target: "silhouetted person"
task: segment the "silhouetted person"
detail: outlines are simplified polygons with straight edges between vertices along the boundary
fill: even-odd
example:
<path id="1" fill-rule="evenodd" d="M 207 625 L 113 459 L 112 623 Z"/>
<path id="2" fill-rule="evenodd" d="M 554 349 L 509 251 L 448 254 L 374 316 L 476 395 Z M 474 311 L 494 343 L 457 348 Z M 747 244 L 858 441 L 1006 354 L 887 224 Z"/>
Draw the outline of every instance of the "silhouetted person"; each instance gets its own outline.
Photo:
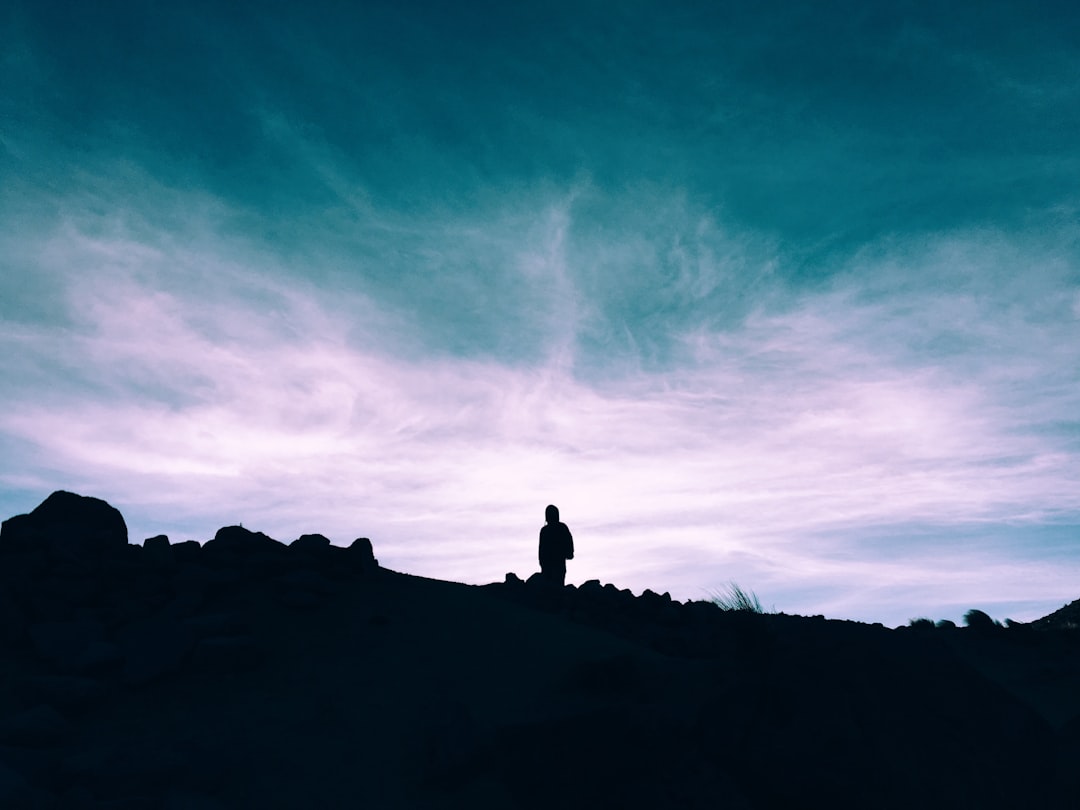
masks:
<path id="1" fill-rule="evenodd" d="M 541 528 L 539 539 L 539 560 L 543 577 L 551 584 L 561 586 L 565 585 L 566 561 L 574 557 L 573 539 L 569 528 L 559 520 L 559 510 L 555 505 L 548 505 L 545 512 L 546 525 Z"/>

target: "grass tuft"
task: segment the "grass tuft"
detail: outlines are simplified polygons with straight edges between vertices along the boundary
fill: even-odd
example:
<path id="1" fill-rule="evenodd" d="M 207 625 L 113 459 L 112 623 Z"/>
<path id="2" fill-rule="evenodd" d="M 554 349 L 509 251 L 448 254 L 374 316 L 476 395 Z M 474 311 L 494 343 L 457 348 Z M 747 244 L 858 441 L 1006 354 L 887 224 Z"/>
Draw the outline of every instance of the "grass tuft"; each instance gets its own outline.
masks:
<path id="1" fill-rule="evenodd" d="M 721 609 L 725 611 L 754 613 L 761 614 L 765 612 L 753 591 L 745 591 L 736 583 L 732 581 L 728 586 L 726 593 L 711 593 L 711 601 Z"/>

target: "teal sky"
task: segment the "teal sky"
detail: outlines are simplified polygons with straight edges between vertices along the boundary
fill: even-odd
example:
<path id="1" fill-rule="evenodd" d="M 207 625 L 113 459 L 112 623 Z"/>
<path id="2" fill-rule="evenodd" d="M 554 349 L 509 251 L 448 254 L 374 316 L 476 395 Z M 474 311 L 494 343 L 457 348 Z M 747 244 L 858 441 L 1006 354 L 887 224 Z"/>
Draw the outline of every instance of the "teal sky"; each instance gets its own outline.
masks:
<path id="1" fill-rule="evenodd" d="M 29 510 L 58 487 L 106 498 L 124 512 L 134 537 L 209 538 L 220 525 L 241 522 L 284 540 L 319 530 L 340 544 L 369 535 L 383 564 L 407 572 L 480 583 L 531 572 L 545 504 L 558 503 L 580 549 L 567 575 L 698 599 L 734 580 L 780 610 L 900 624 L 915 616 L 958 619 L 969 608 L 1030 620 L 1080 596 L 1080 15 L 1070 2 L 570 3 L 81 3 L 14 0 L 0 11 L 0 505 L 4 517 Z"/>

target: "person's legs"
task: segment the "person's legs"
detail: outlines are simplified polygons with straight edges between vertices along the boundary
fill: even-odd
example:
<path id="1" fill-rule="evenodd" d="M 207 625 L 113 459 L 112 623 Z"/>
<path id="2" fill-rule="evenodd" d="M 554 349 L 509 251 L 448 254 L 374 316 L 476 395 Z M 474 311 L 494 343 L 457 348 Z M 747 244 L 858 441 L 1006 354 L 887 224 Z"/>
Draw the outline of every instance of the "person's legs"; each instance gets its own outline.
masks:
<path id="1" fill-rule="evenodd" d="M 542 567 L 541 572 L 545 581 L 553 586 L 562 587 L 565 585 L 565 580 L 566 570 L 565 565 L 560 566 L 552 564 L 548 566 Z"/>

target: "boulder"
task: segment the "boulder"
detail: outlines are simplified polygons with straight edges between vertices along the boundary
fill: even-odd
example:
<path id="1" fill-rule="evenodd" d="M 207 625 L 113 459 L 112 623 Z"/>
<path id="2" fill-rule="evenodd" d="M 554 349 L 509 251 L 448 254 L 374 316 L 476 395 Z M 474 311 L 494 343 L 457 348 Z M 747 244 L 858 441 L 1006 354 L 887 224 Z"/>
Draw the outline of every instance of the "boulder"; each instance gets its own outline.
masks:
<path id="1" fill-rule="evenodd" d="M 300 537 L 291 543 L 288 547 L 291 552 L 310 554 L 316 554 L 326 551 L 331 545 L 330 540 L 321 534 L 305 534 Z"/>
<path id="2" fill-rule="evenodd" d="M 650 589 L 646 588 L 636 602 L 641 613 L 648 618 L 653 618 L 660 609 L 666 605 L 665 600 L 661 596 Z"/>
<path id="3" fill-rule="evenodd" d="M 372 544 L 370 538 L 362 537 L 354 540 L 348 549 L 354 567 L 361 571 L 369 571 L 378 568 L 378 561 L 374 557 Z"/>
<path id="4" fill-rule="evenodd" d="M 152 565 L 161 566 L 170 566 L 174 561 L 174 554 L 167 535 L 162 534 L 145 539 L 142 546 L 143 552 L 143 558 Z"/>
<path id="5" fill-rule="evenodd" d="M 125 553 L 128 545 L 127 527 L 120 512 L 105 501 L 64 491 L 58 491 L 53 493 L 29 514 L 18 515 L 4 521 L 0 527 L 0 553 L 32 553 L 42 547 L 51 559 L 92 559 Z"/>
<path id="6" fill-rule="evenodd" d="M 603 593 L 603 587 L 599 579 L 591 579 L 586 581 L 580 586 L 579 590 L 583 593 L 590 593 L 596 595 Z"/>
<path id="7" fill-rule="evenodd" d="M 525 582 L 526 585 L 532 588 L 544 588 L 549 584 L 541 572 L 535 572 L 529 576 Z"/>
<path id="8" fill-rule="evenodd" d="M 171 553 L 173 558 L 178 562 L 184 562 L 193 563 L 198 561 L 202 547 L 196 540 L 189 540 L 176 543 L 171 545 Z"/>
<path id="9" fill-rule="evenodd" d="M 241 526 L 227 526 L 218 530 L 213 539 L 207 542 L 203 548 L 204 552 L 222 552 L 240 554 L 246 554 L 265 550 L 276 551 L 281 549 L 283 544 L 261 532 L 254 532 Z"/>

